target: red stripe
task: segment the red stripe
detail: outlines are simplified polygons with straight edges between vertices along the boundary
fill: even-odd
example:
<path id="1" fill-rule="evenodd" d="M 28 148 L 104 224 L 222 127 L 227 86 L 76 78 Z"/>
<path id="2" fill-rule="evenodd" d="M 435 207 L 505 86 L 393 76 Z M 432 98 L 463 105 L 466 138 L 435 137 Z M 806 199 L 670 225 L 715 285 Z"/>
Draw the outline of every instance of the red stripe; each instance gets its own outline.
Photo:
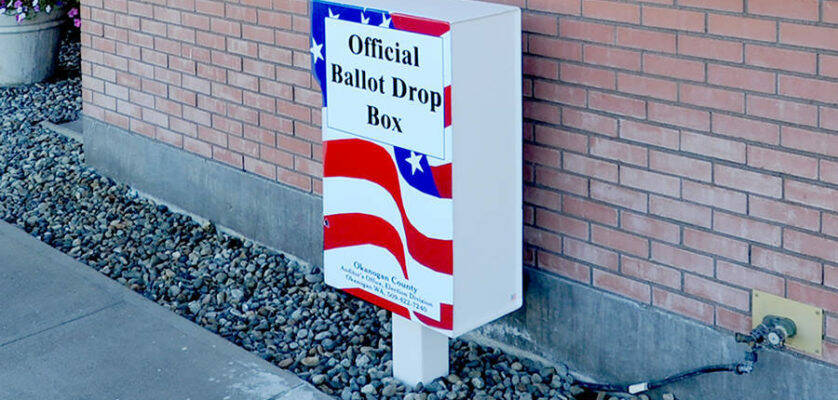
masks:
<path id="1" fill-rule="evenodd" d="M 452 198 L 452 164 L 448 163 L 440 166 L 431 167 L 431 171 L 438 191 L 440 196 L 444 198 Z"/>
<path id="2" fill-rule="evenodd" d="M 407 246 L 410 254 L 417 262 L 432 270 L 449 275 L 453 274 L 453 250 L 452 241 L 430 238 L 418 231 L 408 219 L 404 208 L 399 181 L 394 162 L 388 152 L 381 147 L 365 140 L 355 139 L 344 139 L 324 142 L 324 177 L 347 177 L 368 180 L 381 186 L 390 193 L 398 207 L 400 212 L 405 231 Z"/>
<path id="3" fill-rule="evenodd" d="M 441 319 L 438 321 L 434 320 L 431 318 L 418 313 L 416 313 L 417 319 L 426 325 L 432 327 L 448 330 L 453 330 L 453 305 L 441 303 L 440 306 L 440 315 Z"/>
<path id="4" fill-rule="evenodd" d="M 391 16 L 394 28 L 405 31 L 435 36 L 440 36 L 449 31 L 450 27 L 449 23 L 442 21 L 435 20 L 402 14 L 391 14 Z"/>
<path id="5" fill-rule="evenodd" d="M 405 278 L 408 279 L 404 249 L 401 239 L 397 230 L 384 219 L 371 215 L 355 213 L 330 215 L 325 217 L 326 226 L 324 228 L 324 250 L 367 244 L 378 246 L 388 250 L 398 260 Z"/>
<path id="6" fill-rule="evenodd" d="M 361 299 L 376 305 L 408 319 L 410 319 L 410 313 L 407 308 L 378 296 L 358 288 L 352 288 L 350 289 L 342 289 L 346 292 Z"/>
<path id="7" fill-rule="evenodd" d="M 444 88 L 444 127 L 449 127 L 452 122 L 452 87 L 449 85 Z"/>

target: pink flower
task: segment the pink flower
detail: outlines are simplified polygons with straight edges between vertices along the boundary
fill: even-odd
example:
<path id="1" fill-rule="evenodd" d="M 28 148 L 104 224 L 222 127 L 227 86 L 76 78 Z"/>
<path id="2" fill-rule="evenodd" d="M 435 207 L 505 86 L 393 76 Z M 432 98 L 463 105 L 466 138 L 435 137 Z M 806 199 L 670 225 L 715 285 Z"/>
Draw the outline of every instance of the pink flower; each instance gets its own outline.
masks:
<path id="1" fill-rule="evenodd" d="M 79 14 L 79 10 L 76 8 L 72 8 L 67 14 L 70 18 L 74 18 L 75 17 Z"/>
<path id="2" fill-rule="evenodd" d="M 74 25 L 76 28 L 80 28 L 81 24 L 81 20 L 79 18 L 75 18 L 77 19 L 74 19 Z"/>
<path id="3" fill-rule="evenodd" d="M 21 0 L 17 0 L 14 4 L 14 7 L 17 8 L 21 8 L 23 4 Z"/>

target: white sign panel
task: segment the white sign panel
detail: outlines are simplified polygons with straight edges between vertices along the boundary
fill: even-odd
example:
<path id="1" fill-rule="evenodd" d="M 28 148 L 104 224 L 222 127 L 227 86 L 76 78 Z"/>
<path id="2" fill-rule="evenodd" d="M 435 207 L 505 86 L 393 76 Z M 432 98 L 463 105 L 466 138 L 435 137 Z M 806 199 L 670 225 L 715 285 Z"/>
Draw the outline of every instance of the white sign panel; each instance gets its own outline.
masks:
<path id="1" fill-rule="evenodd" d="M 406 148 L 438 158 L 445 157 L 444 140 L 444 63 L 443 38 L 354 22 L 337 18 L 325 18 L 326 77 L 326 91 L 329 97 L 328 122 L 330 128 L 360 136 L 383 143 Z"/>

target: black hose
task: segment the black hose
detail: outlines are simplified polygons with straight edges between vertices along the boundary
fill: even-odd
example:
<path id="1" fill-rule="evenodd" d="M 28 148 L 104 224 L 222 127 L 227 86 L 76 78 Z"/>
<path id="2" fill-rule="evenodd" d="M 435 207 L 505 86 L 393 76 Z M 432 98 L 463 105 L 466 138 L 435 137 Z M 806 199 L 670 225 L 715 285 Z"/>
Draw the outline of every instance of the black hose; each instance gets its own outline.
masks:
<path id="1" fill-rule="evenodd" d="M 690 370 L 669 376 L 659 380 L 650 381 L 631 384 L 602 384 L 577 380 L 576 384 L 585 389 L 601 392 L 616 392 L 634 394 L 640 393 L 657 388 L 695 376 L 709 373 L 720 372 L 732 372 L 741 373 L 740 364 L 724 364 L 710 365 Z"/>

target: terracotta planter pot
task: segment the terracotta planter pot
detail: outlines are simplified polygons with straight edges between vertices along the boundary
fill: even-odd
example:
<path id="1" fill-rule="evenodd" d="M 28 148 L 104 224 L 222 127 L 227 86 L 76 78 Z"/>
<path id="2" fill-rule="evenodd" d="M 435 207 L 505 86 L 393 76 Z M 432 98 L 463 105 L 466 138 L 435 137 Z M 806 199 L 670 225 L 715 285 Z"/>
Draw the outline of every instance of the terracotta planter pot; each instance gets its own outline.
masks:
<path id="1" fill-rule="evenodd" d="M 18 22 L 12 17 L 4 15 L 0 16 L 0 86 L 8 86 L 40 82 L 53 74 L 56 65 L 61 35 L 62 24 L 66 21 L 64 10 L 58 9 L 48 14 L 42 12 L 32 19 Z"/>

